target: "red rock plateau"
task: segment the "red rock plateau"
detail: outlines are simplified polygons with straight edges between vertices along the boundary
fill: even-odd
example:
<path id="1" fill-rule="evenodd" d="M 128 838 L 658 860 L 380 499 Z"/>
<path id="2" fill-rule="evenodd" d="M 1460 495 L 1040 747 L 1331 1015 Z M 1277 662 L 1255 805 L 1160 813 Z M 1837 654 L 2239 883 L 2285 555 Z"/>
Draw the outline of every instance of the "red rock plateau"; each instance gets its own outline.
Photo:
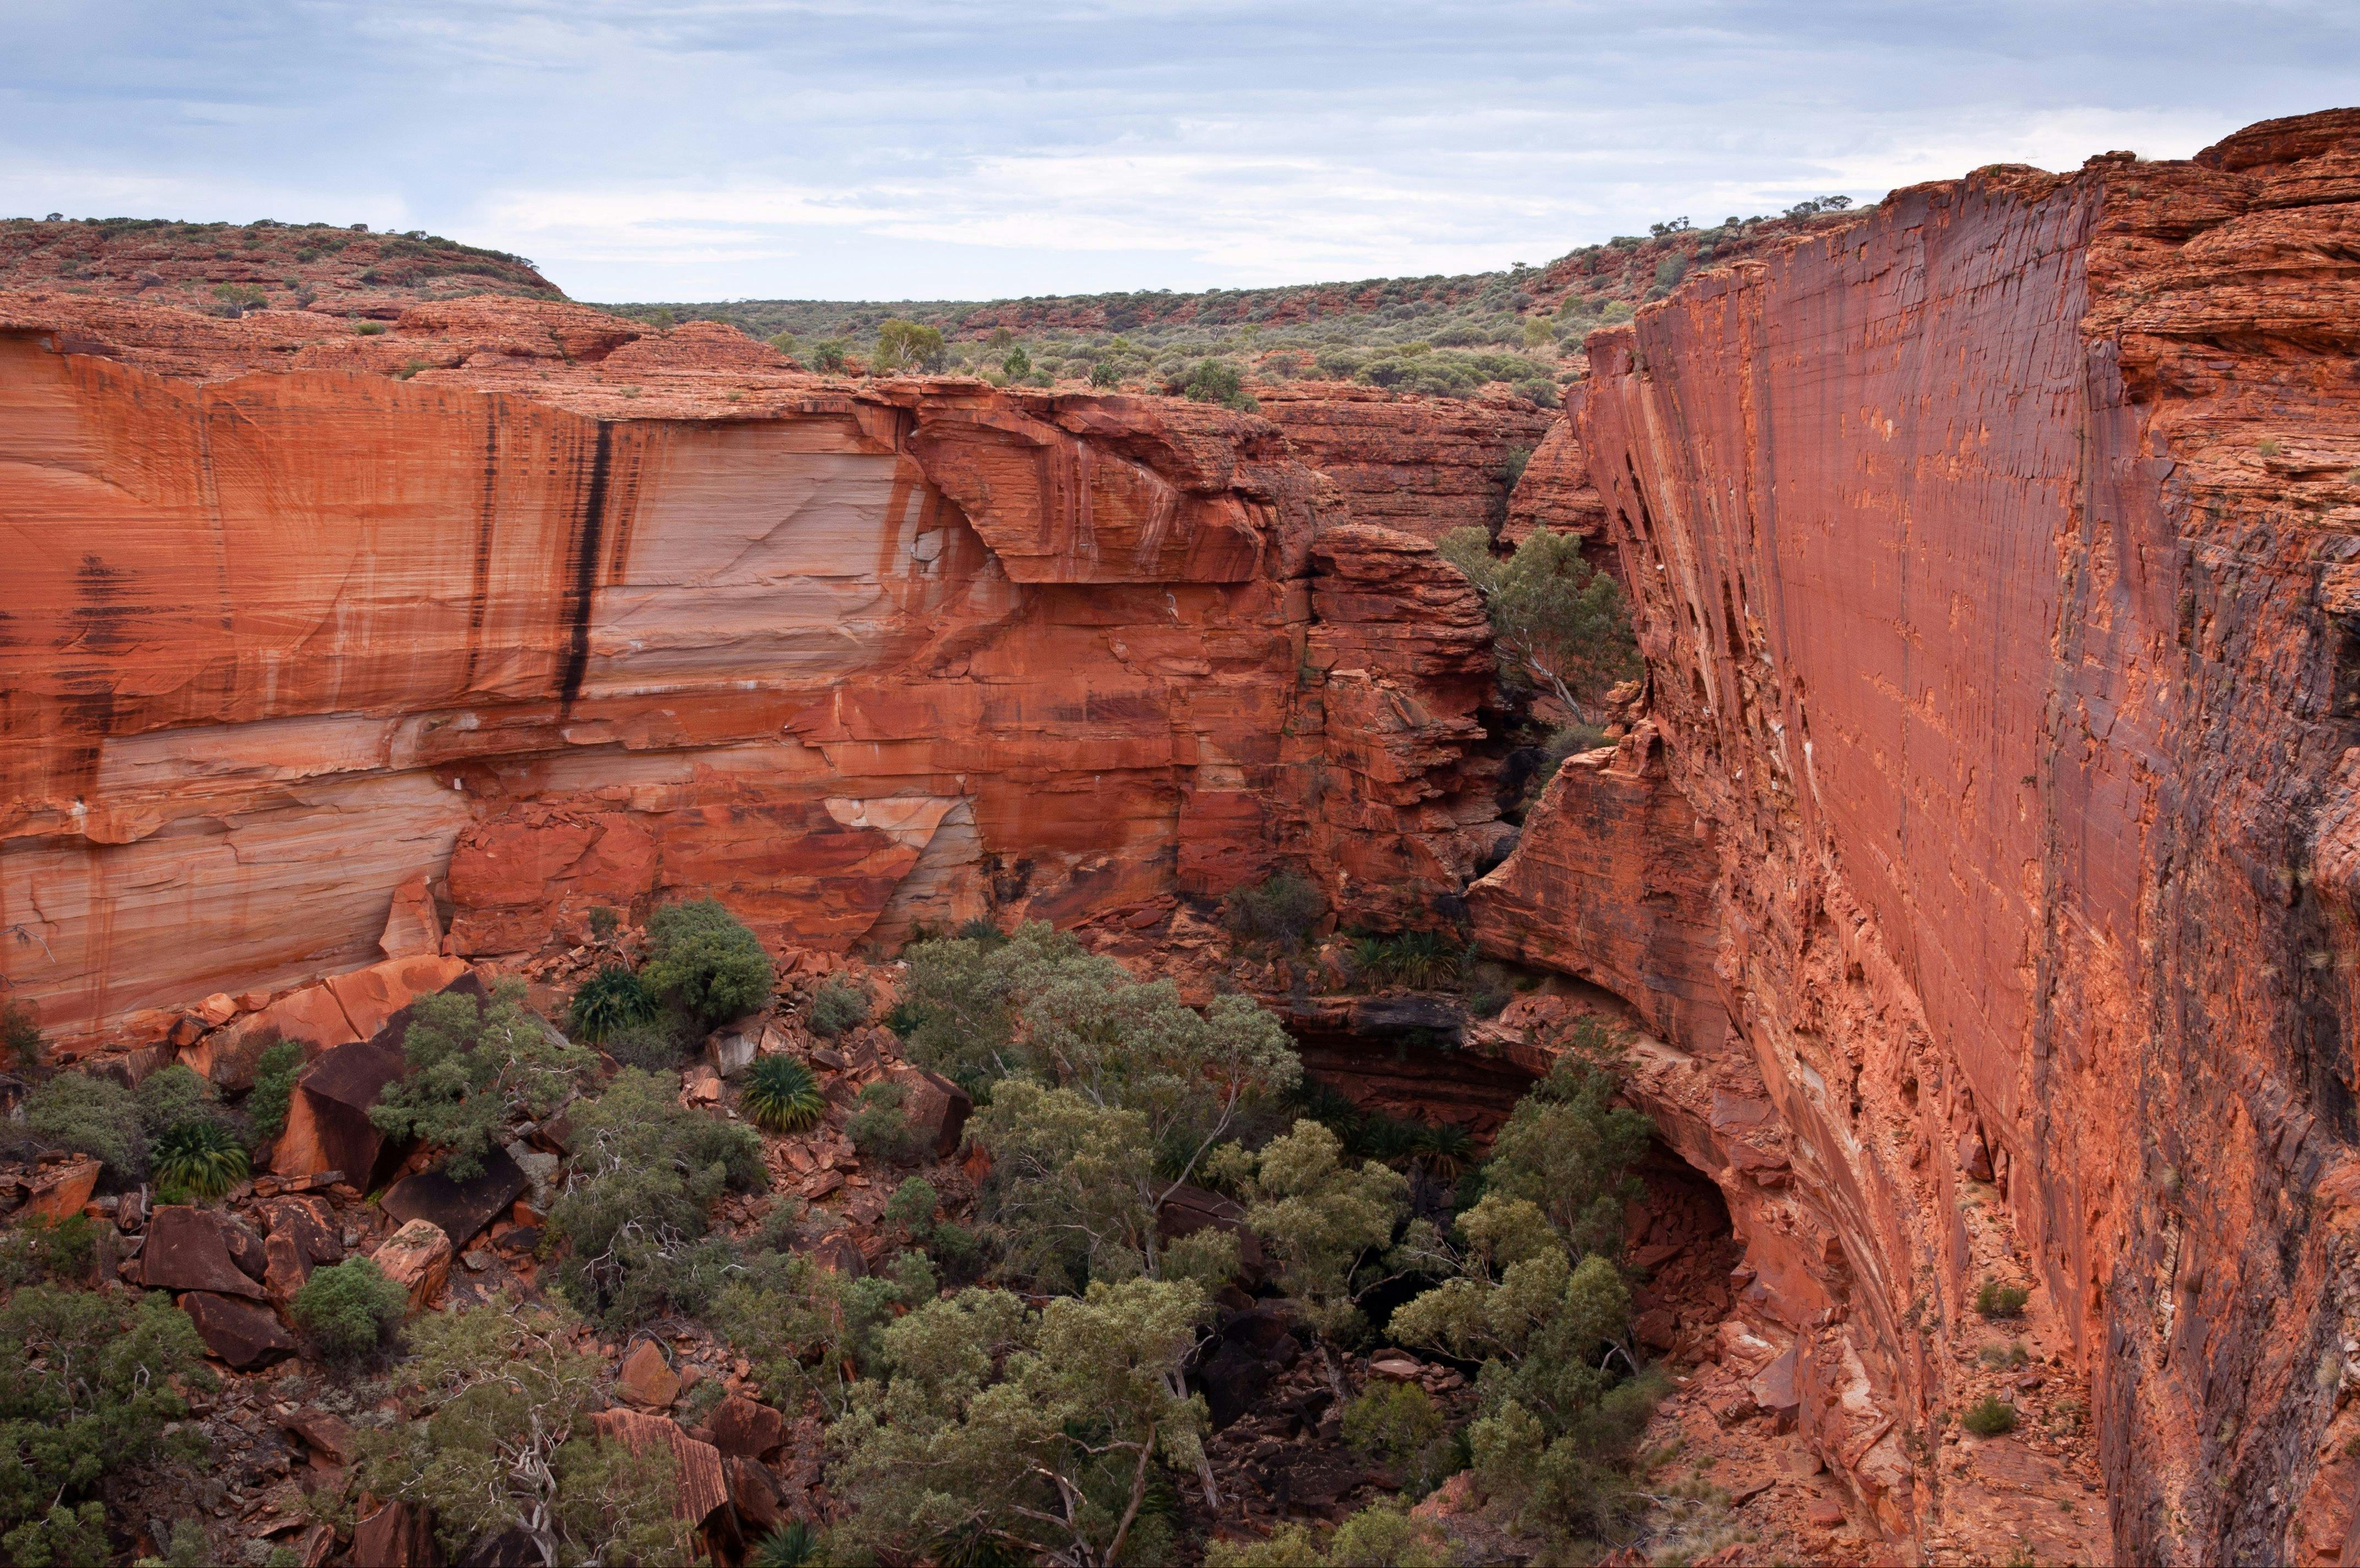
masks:
<path id="1" fill-rule="evenodd" d="M 2008 167 L 1896 192 L 1858 221 L 1694 278 L 1628 325 L 1594 334 L 1577 431 L 1636 602 L 1652 715 L 1612 755 L 1564 768 L 1512 859 L 1470 895 L 1487 944 L 1606 986 L 1652 1031 L 1633 1088 L 1689 1160 L 1718 1175 L 1766 1307 L 1796 1330 L 1803 1431 L 1886 1532 L 1939 1558 L 2325 1563 L 2360 1561 L 2360 1165 L 2353 1151 L 2360 815 L 2360 111 L 2259 125 L 2183 163 L 2106 154 L 2068 177 Z M 2011 1386 L 2027 1433 L 1985 1444 L 1941 1431 L 1977 1384 L 1975 1290 L 1986 1276 L 2031 1288 L 2026 1334 L 2064 1366 Z M 2077 1376 L 2086 1376 L 2112 1536 L 2077 1537 L 2068 1460 Z M 1517 507 L 1587 507 L 1575 478 L 1536 463 Z"/>
<path id="2" fill-rule="evenodd" d="M 1501 837 L 1475 709 L 1491 684 L 1487 623 L 1472 592 L 1414 535 L 1357 520 L 1349 497 L 1268 421 L 1184 401 L 998 392 L 967 381 L 824 383 L 731 329 L 698 322 L 664 334 L 575 305 L 486 299 L 415 305 L 382 334 L 283 310 L 231 319 L 55 293 L 0 295 L 0 518 L 12 586 L 0 632 L 0 963 L 53 1035 L 154 1034 L 195 996 L 268 988 L 435 946 L 461 957 L 530 953 L 584 933 L 591 910 L 716 892 L 770 937 L 836 950 L 989 911 L 1068 920 L 1179 891 L 1217 895 L 1288 855 L 1312 866 L 1340 909 L 1388 924 L 1427 922 Z M 1488 473 L 1505 437 L 1393 399 L 1354 408 L 1394 462 Z"/>

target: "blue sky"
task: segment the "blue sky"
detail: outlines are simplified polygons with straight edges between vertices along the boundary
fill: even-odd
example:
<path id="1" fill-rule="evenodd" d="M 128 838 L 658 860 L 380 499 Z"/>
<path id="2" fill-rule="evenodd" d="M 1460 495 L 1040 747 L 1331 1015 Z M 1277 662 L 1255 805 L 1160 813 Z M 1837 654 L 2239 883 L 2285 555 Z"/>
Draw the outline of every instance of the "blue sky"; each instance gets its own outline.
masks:
<path id="1" fill-rule="evenodd" d="M 300 3 L 0 4 L 0 213 L 314 220 L 426 230 L 530 256 L 577 299 L 970 298 L 1118 289 L 1228 287 L 1535 264 L 1664 216 L 1748 214 L 1838 191 L 1859 199 L 1998 160 L 2065 168 L 2108 148 L 2182 157 L 2251 120 L 2360 102 L 2360 6 L 2342 3 L 1943 5 L 1293 3 L 1170 4 L 564 0 L 564 4 Z"/>

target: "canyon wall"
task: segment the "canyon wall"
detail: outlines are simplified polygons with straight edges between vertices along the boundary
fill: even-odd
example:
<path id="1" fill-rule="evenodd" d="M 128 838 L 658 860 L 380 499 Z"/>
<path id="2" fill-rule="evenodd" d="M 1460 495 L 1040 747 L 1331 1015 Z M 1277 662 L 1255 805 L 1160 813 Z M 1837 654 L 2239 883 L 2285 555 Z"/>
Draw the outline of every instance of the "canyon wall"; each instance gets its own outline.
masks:
<path id="1" fill-rule="evenodd" d="M 514 954 L 582 938 L 592 910 L 713 892 L 765 933 L 837 949 L 986 912 L 1063 920 L 1174 890 L 1216 895 L 1293 855 L 1363 919 L 1427 921 L 1499 834 L 1474 711 L 1489 683 L 1488 627 L 1472 593 L 1415 537 L 1365 523 L 1268 421 L 1174 400 L 1001 393 L 972 381 L 823 383 L 732 331 L 699 324 L 661 336 L 578 307 L 479 299 L 416 307 L 382 335 L 278 311 L 233 321 L 60 296 L 0 296 L 0 523 L 11 583 L 0 643 L 0 964 L 53 1034 L 158 1028 L 153 1011 L 366 964 L 445 915 L 453 954 Z M 421 919 L 395 892 L 421 882 L 441 907 Z M 1425 416 L 1395 403 L 1414 448 Z"/>
<path id="2" fill-rule="evenodd" d="M 1471 895 L 1486 942 L 1615 989 L 1675 1050 L 1760 1075 L 1783 1127 L 1814 1288 L 1783 1299 L 1797 1325 L 1832 1324 L 1870 1386 L 1864 1413 L 1829 1403 L 1817 1436 L 1890 1521 L 1925 1537 L 1939 1524 L 1951 1466 L 1928 1458 L 1979 1273 L 2025 1279 L 2089 1372 L 2117 1552 L 2136 1561 L 2360 1561 L 2350 1439 L 2360 1423 L 2360 1164 L 2353 1158 L 2360 837 L 2360 111 L 2257 125 L 2186 163 L 2104 155 L 2070 177 L 2010 167 L 1896 192 L 1858 222 L 1696 277 L 1626 326 L 1593 335 L 1579 433 L 1633 595 L 1663 763 L 1651 793 L 1652 754 L 1561 772 L 1514 856 Z M 1655 833 L 1655 854 L 1600 853 L 1582 834 Z M 1726 1188 L 1746 1172 L 1708 1149 Z"/>

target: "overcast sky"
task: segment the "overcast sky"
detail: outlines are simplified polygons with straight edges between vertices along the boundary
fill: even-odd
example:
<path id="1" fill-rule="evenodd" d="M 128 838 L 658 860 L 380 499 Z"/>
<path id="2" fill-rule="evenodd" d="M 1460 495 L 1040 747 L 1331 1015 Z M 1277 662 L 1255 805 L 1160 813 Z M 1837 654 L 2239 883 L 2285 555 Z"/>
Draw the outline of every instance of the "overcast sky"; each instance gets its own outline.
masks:
<path id="1" fill-rule="evenodd" d="M 1351 3 L 1124 4 L 1064 0 L 564 0 L 561 3 L 0 3 L 0 214 L 364 222 L 522 252 L 577 299 L 971 298 L 1133 288 L 1192 289 L 1490 268 L 1551 256 L 1674 214 L 1710 222 L 1833 191 L 1872 200 L 1892 187 L 2004 160 L 2064 169 L 2108 148 L 2181 158 L 2251 120 L 2360 103 L 2360 5 L 2345 0 L 2274 4 L 1831 4 Z"/>

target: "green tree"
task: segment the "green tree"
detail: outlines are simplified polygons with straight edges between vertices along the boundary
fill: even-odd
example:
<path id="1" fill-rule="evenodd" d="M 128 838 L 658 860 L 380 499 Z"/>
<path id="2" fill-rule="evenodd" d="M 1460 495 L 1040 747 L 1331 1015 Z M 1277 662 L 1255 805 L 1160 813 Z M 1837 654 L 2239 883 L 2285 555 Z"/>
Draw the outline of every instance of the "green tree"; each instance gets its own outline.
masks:
<path id="1" fill-rule="evenodd" d="M 1166 1181 L 1154 1203 L 1172 1187 L 1189 1181 L 1205 1155 L 1251 1111 L 1294 1089 L 1301 1075 L 1300 1061 L 1279 1021 L 1247 997 L 1220 996 L 1201 1014 L 1185 1005 L 1172 981 L 1140 982 L 1111 959 L 1086 953 L 1071 936 L 1032 921 L 997 945 L 963 938 L 912 944 L 903 1007 L 912 1059 L 978 1090 L 996 1094 L 995 1082 L 1019 1076 L 1073 1092 L 1098 1107 L 1137 1111 Z"/>
<path id="2" fill-rule="evenodd" d="M 549 1213 L 549 1234 L 567 1248 L 557 1268 L 558 1286 L 579 1309 L 621 1326 L 667 1310 L 699 1311 L 709 1304 L 736 1259 L 727 1244 L 708 1235 L 710 1204 L 727 1190 L 758 1191 L 768 1185 L 759 1134 L 741 1124 L 716 1120 L 679 1105 L 674 1085 L 634 1068 L 618 1073 L 600 1097 L 573 1113 L 573 1151 L 565 1190 Z"/>
<path id="3" fill-rule="evenodd" d="M 772 992 L 775 968 L 758 938 L 715 898 L 671 903 L 656 910 L 647 926 L 650 955 L 639 976 L 655 995 L 672 1000 L 708 1027 L 749 1011 L 766 1003 Z"/>
<path id="4" fill-rule="evenodd" d="M 1630 617 L 1619 585 L 1582 558 L 1580 536 L 1536 528 L 1504 562 L 1493 557 L 1486 530 L 1470 528 L 1448 531 L 1437 546 L 1438 552 L 1464 573 L 1484 597 L 1505 671 L 1543 682 L 1570 712 L 1586 723 L 1605 689 L 1639 672 L 1640 667 Z"/>
<path id="5" fill-rule="evenodd" d="M 1007 1292 L 971 1290 L 913 1311 L 880 1335 L 886 1377 L 857 1386 L 848 1410 L 831 1428 L 832 1483 L 852 1509 L 838 1543 L 854 1553 L 942 1557 L 995 1547 L 1003 1554 L 1093 1565 L 1123 1561 L 1139 1530 L 1157 1462 L 1190 1470 L 1202 1465 L 1203 1401 L 1185 1394 L 1178 1371 L 1206 1309 L 1203 1292 L 1193 1284 L 1136 1279 L 1114 1285 L 1094 1282 L 1087 1297 L 1054 1299 L 1036 1314 Z M 1168 1553 L 1169 1541 L 1131 1560 L 1156 1561 Z"/>
<path id="6" fill-rule="evenodd" d="M 889 318 L 880 324 L 874 367 L 880 373 L 938 371 L 945 361 L 945 344 L 941 329 L 898 318 Z"/>
<path id="7" fill-rule="evenodd" d="M 119 1181 L 136 1181 L 147 1173 L 147 1148 L 137 1103 L 131 1090 L 93 1073 L 61 1072 L 33 1088 L 24 1100 L 24 1119 L 28 1131 L 52 1145 L 97 1157 Z"/>
<path id="8" fill-rule="evenodd" d="M 923 1257 L 904 1252 L 886 1272 L 851 1279 L 802 1253 L 772 1252 L 755 1258 L 719 1293 L 711 1316 L 715 1325 L 752 1367 L 755 1378 L 770 1400 L 788 1410 L 799 1409 L 806 1396 L 814 1396 L 832 1415 L 846 1410 L 859 1368 L 878 1364 L 878 1336 L 899 1312 L 934 1300 L 937 1286 Z"/>
<path id="9" fill-rule="evenodd" d="M 1185 376 L 1168 386 L 1167 389 L 1192 401 L 1214 403 L 1242 412 L 1256 412 L 1260 405 L 1245 392 L 1241 372 L 1235 364 L 1223 359 L 1207 358 L 1198 361 Z"/>
<path id="10" fill-rule="evenodd" d="M 1653 1125 L 1641 1114 L 1612 1104 L 1618 1086 L 1612 1072 L 1588 1058 L 1611 1046 L 1599 1026 L 1587 1020 L 1546 1078 L 1519 1101 L 1496 1139 L 1486 1178 L 1486 1192 L 1531 1200 L 1574 1252 L 1618 1255 L 1621 1247 L 1623 1205 L 1643 1196 L 1644 1189 L 1629 1172 L 1644 1157 L 1653 1140 Z"/>
<path id="11" fill-rule="evenodd" d="M 454 1180 L 466 1181 L 480 1173 L 489 1150 L 515 1136 L 524 1123 L 553 1116 L 596 1072 L 596 1057 L 556 1035 L 526 1007 L 523 983 L 504 979 L 488 998 L 447 992 L 419 997 L 412 1005 L 412 1020 L 404 1042 L 409 1073 L 387 1084 L 369 1114 L 374 1124 L 398 1137 L 417 1137 L 447 1149 L 441 1168 Z"/>
<path id="12" fill-rule="evenodd" d="M 574 1318 L 561 1310 L 501 1299 L 464 1312 L 428 1314 L 410 1333 L 412 1357 L 401 1365 L 399 1388 L 407 1419 L 388 1432 L 365 1434 L 358 1463 L 364 1485 L 379 1495 L 432 1508 L 441 1540 L 450 1551 L 512 1528 L 530 1535 L 544 1562 L 677 1563 L 690 1558 L 687 1528 L 672 1515 L 677 1466 L 668 1449 L 621 1454 L 592 1435 L 601 1361 L 576 1352 Z"/>
<path id="13" fill-rule="evenodd" d="M 1459 1218 L 1456 1246 L 1429 1232 L 1415 1240 L 1423 1270 L 1451 1277 L 1394 1311 L 1387 1329 L 1397 1342 L 1483 1363 L 1477 1388 L 1481 1417 L 1468 1432 L 1474 1469 L 1484 1489 L 1516 1509 L 1524 1527 L 1557 1541 L 1616 1535 L 1634 1516 L 1638 1500 L 1624 1463 L 1662 1388 L 1657 1374 L 1640 1370 L 1627 1343 L 1631 1294 L 1611 1255 L 1620 1245 L 1622 1204 L 1641 1190 L 1627 1172 L 1648 1147 L 1645 1119 L 1610 1105 L 1615 1080 L 1577 1048 L 1518 1105 L 1495 1145 L 1482 1199 Z M 1592 1029 L 1578 1039 L 1576 1047 L 1601 1048 L 1603 1035 Z"/>
<path id="14" fill-rule="evenodd" d="M 174 1063 L 147 1075 L 134 1090 L 143 1131 L 151 1138 L 175 1126 L 194 1121 L 222 1121 L 224 1116 L 219 1095 L 213 1083 L 183 1064 Z"/>
<path id="15" fill-rule="evenodd" d="M 1254 1156 L 1230 1144 L 1214 1162 L 1218 1178 L 1247 1198 L 1246 1225 L 1266 1240 L 1277 1264 L 1277 1282 L 1301 1306 L 1306 1323 L 1317 1331 L 1331 1385 L 1340 1401 L 1347 1397 L 1335 1349 L 1358 1338 L 1366 1324 L 1358 1304 L 1369 1292 L 1399 1275 L 1388 1263 L 1410 1256 L 1393 1249 L 1395 1232 L 1407 1211 L 1408 1182 L 1400 1173 L 1378 1163 L 1346 1164 L 1340 1141 L 1327 1127 L 1305 1118 Z"/>
<path id="16" fill-rule="evenodd" d="M 1032 365 L 1030 357 L 1021 344 L 1011 349 L 1003 360 L 1001 369 L 1012 380 L 1021 380 L 1032 374 Z"/>
<path id="17" fill-rule="evenodd" d="M 106 1475 L 148 1463 L 169 1449 L 202 1450 L 193 1439 L 168 1444 L 163 1429 L 189 1413 L 180 1388 L 214 1386 L 191 1322 L 162 1292 L 137 1298 L 38 1285 L 18 1289 L 0 1311 L 0 1344 L 18 1346 L 0 1360 L 0 1555 L 16 1563 L 104 1562 L 104 1510 L 92 1496 Z M 96 1558 L 86 1555 L 93 1533 L 101 1549 Z"/>
<path id="18" fill-rule="evenodd" d="M 292 1316 L 330 1359 L 349 1360 L 376 1349 L 402 1321 L 410 1301 L 404 1286 L 388 1278 L 370 1258 L 355 1258 L 315 1269 L 290 1303 Z"/>
<path id="19" fill-rule="evenodd" d="M 821 340 L 813 346 L 812 362 L 814 368 L 824 373 L 833 374 L 843 371 L 847 364 L 848 345 L 845 340 L 837 338 Z"/>
<path id="20" fill-rule="evenodd" d="M 301 1043 L 280 1040 L 268 1046 L 257 1060 L 255 1083 L 244 1106 L 257 1147 L 276 1138 L 284 1129 L 294 1087 L 309 1062 Z"/>

